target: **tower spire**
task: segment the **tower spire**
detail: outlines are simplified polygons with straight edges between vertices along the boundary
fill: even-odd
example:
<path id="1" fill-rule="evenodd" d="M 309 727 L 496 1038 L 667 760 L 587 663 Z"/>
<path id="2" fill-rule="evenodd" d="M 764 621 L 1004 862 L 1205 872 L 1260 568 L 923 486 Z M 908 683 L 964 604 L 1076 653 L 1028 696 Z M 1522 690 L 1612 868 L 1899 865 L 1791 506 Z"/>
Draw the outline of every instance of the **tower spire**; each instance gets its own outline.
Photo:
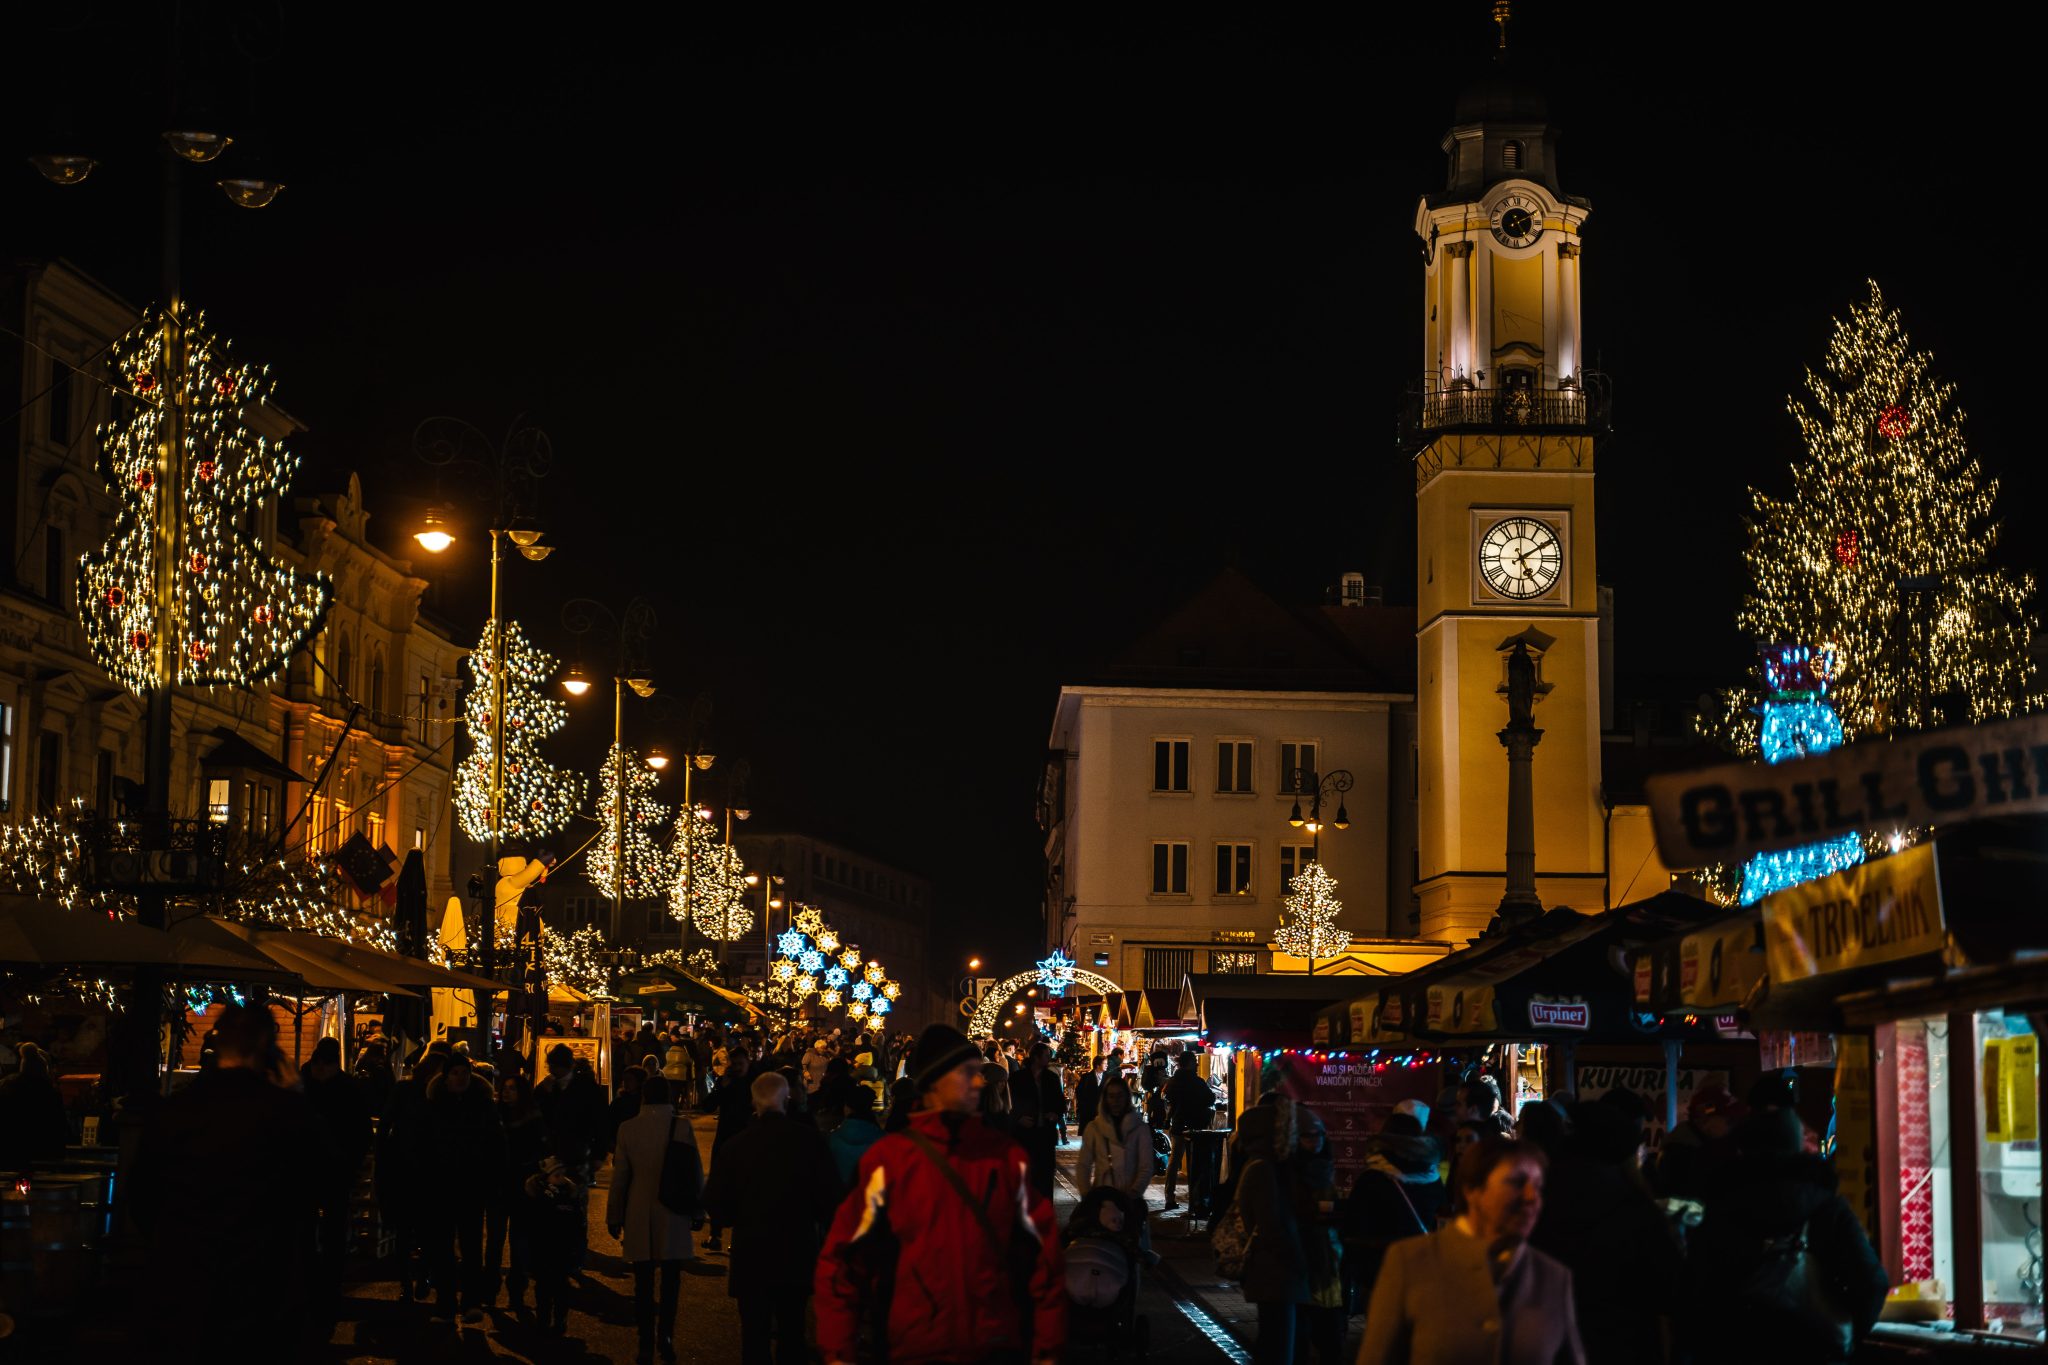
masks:
<path id="1" fill-rule="evenodd" d="M 1498 43 L 1496 53 L 1496 60 L 1505 60 L 1508 47 L 1507 34 L 1511 13 L 1510 0 L 1494 0 L 1491 17 L 1498 27 Z"/>

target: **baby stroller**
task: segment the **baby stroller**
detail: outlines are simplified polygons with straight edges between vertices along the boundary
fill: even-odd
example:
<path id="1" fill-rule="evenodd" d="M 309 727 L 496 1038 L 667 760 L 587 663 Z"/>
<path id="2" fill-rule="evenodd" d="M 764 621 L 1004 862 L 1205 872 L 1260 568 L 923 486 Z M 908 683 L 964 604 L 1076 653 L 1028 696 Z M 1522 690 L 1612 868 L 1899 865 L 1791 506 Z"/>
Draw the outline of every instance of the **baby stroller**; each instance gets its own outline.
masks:
<path id="1" fill-rule="evenodd" d="M 1062 1236 L 1069 1311 L 1069 1346 L 1078 1357 L 1097 1355 L 1104 1359 L 1144 1359 L 1149 1348 L 1149 1323 L 1136 1309 L 1141 1259 L 1139 1238 L 1145 1208 L 1120 1191 L 1101 1186 L 1089 1192 L 1076 1207 Z"/>

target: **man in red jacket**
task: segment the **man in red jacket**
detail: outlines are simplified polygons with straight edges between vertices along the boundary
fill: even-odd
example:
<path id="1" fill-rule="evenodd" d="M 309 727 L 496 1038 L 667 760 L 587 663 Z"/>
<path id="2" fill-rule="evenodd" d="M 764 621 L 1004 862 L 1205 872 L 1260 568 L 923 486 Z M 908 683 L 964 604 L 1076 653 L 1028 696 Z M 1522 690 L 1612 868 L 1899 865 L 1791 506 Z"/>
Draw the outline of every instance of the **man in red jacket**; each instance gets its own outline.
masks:
<path id="1" fill-rule="evenodd" d="M 1053 1208 L 1028 1180 L 1028 1157 L 1018 1143 L 984 1125 L 977 1113 L 983 1083 L 982 1053 L 955 1029 L 934 1024 L 918 1040 L 909 1069 L 922 1103 L 906 1130 L 884 1136 L 863 1154 L 850 1195 L 840 1205 L 818 1263 L 815 1286 L 818 1344 L 825 1361 L 853 1362 L 863 1319 L 886 1306 L 886 1352 L 893 1365 L 945 1362 L 1056 1361 L 1065 1340 L 1066 1303 Z"/>

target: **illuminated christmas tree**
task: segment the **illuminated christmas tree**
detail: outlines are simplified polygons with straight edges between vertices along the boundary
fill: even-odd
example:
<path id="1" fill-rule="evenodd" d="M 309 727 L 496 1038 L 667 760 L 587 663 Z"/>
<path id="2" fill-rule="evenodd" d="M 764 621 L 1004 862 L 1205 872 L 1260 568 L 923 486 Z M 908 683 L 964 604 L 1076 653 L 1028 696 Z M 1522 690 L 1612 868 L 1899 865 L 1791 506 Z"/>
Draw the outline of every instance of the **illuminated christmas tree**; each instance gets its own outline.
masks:
<path id="1" fill-rule="evenodd" d="M 671 914 L 678 920 L 688 919 L 699 933 L 716 942 L 732 942 L 747 934 L 754 924 L 744 863 L 735 849 L 723 842 L 712 822 L 686 810 L 678 816 L 672 851 L 677 871 L 670 893 Z"/>
<path id="2" fill-rule="evenodd" d="M 94 658 L 113 679 L 139 695 L 167 685 L 240 685 L 272 678 L 318 628 L 332 597 L 325 577 L 298 572 L 275 557 L 255 532 L 258 508 L 284 498 L 297 463 L 281 444 L 249 429 L 245 415 L 263 408 L 274 387 L 267 370 L 233 361 L 228 342 L 207 332 L 202 316 L 183 310 L 175 314 L 152 313 L 110 349 L 111 383 L 131 399 L 129 415 L 100 426 L 102 472 L 118 504 L 108 542 L 81 558 L 79 615 Z"/>
<path id="3" fill-rule="evenodd" d="M 1987 563 L 1999 529 L 1992 515 L 1997 488 L 1968 450 L 1952 386 L 1933 377 L 1930 354 L 1912 349 L 1901 323 L 1872 283 L 1869 301 L 1836 322 L 1822 370 L 1806 376 L 1811 402 L 1790 401 L 1807 455 L 1792 467 L 1792 492 L 1782 499 L 1753 489 L 1751 583 L 1737 619 L 1744 630 L 1761 641 L 1806 641 L 1831 654 L 1838 670 L 1828 692 L 1847 739 L 1986 720 L 2031 709 L 2040 702 L 2037 672 L 2031 658 L 2033 580 Z M 1706 723 L 1746 751 L 1756 752 L 1759 692 L 1754 681 L 1748 693 L 1730 696 L 1724 714 Z"/>
<path id="4" fill-rule="evenodd" d="M 1801 645 L 1775 645 L 1762 650 L 1762 672 L 1772 695 L 1761 707 L 1759 741 L 1764 759 L 1771 764 L 1839 748 L 1844 738 L 1843 725 L 1828 699 L 1830 680 L 1838 669 L 1832 652 Z M 1863 836 L 1851 834 L 1785 850 L 1754 855 L 1744 868 L 1739 900 L 1747 906 L 1774 892 L 1857 864 L 1865 860 Z"/>
<path id="5" fill-rule="evenodd" d="M 1282 902 L 1284 918 L 1275 935 L 1276 946 L 1284 953 L 1313 960 L 1343 952 L 1350 945 L 1351 935 L 1335 925 L 1343 903 L 1333 895 L 1337 882 L 1319 862 L 1310 862 L 1290 880 L 1288 892 Z"/>
<path id="6" fill-rule="evenodd" d="M 567 723 L 566 706 L 546 693 L 558 661 L 529 643 L 516 621 L 506 623 L 505 754 L 503 773 L 503 840 L 538 840 L 563 830 L 584 798 L 585 786 L 582 776 L 553 766 L 540 756 L 539 745 Z M 464 707 L 465 731 L 472 749 L 455 774 L 455 801 L 464 835 L 476 843 L 489 843 L 493 737 L 491 672 L 494 656 L 492 627 L 488 623 L 469 660 L 471 681 Z"/>
<path id="7" fill-rule="evenodd" d="M 625 796 L 623 897 L 629 901 L 657 895 L 673 883 L 675 869 L 672 855 L 663 847 L 657 832 L 670 816 L 670 808 L 652 797 L 660 775 L 648 767 L 633 750 L 625 749 L 622 764 L 618 746 L 610 747 L 603 768 L 596 815 L 601 829 L 589 852 L 588 877 L 605 896 L 613 896 L 618 854 L 618 774 L 623 767 L 626 789 Z"/>

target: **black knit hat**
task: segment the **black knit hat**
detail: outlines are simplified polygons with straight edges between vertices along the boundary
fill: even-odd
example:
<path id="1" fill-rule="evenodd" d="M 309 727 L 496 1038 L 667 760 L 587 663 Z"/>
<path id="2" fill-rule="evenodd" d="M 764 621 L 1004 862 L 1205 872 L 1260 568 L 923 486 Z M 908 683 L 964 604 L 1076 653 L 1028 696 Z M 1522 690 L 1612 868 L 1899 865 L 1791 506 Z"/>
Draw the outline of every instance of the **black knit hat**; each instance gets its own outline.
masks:
<path id="1" fill-rule="evenodd" d="M 935 1024 L 926 1028 L 919 1038 L 912 1053 L 911 1075 L 917 1091 L 921 1094 L 937 1082 L 943 1075 L 964 1063 L 982 1061 L 981 1051 L 960 1032 L 944 1024 Z"/>

